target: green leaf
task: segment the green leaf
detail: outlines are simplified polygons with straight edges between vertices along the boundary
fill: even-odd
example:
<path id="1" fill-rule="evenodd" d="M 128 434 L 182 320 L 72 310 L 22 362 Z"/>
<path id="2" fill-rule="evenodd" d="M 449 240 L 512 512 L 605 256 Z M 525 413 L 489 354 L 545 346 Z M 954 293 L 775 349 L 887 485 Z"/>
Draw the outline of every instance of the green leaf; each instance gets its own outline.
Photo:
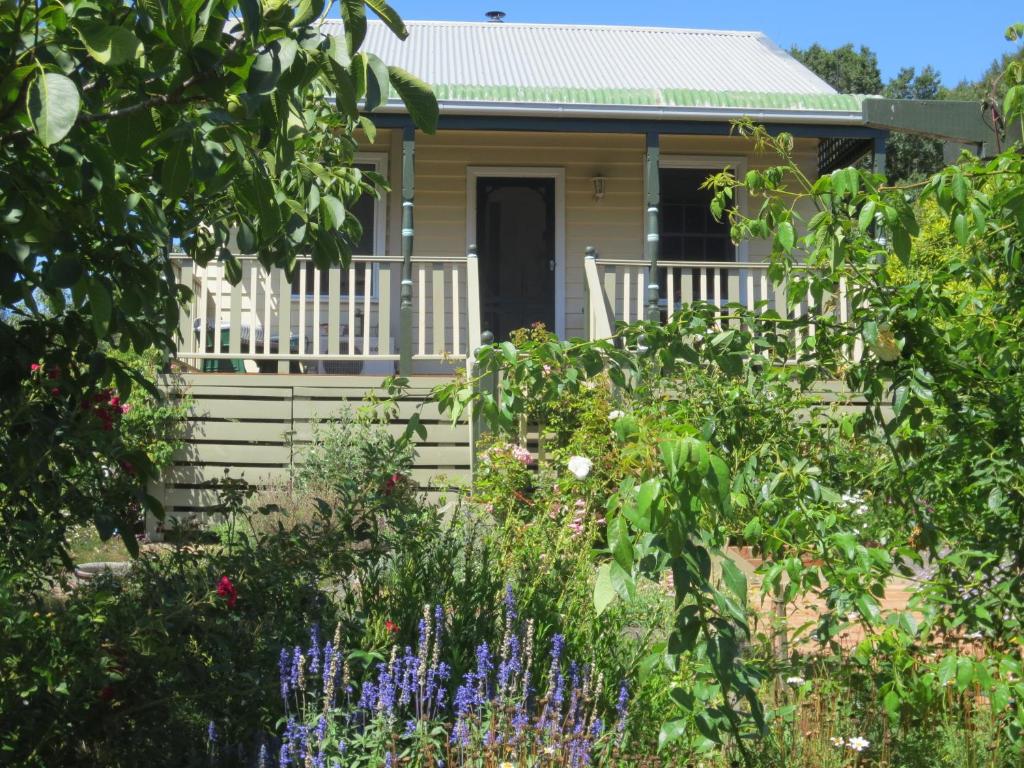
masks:
<path id="1" fill-rule="evenodd" d="M 738 597 L 742 605 L 746 605 L 748 594 L 746 578 L 729 556 L 722 554 L 721 565 L 723 581 L 728 588 Z"/>
<path id="2" fill-rule="evenodd" d="M 629 536 L 628 527 L 622 515 L 616 515 L 610 519 L 607 525 L 607 535 L 609 547 L 616 562 L 625 572 L 631 572 L 633 565 L 633 546 Z"/>
<path id="3" fill-rule="evenodd" d="M 80 96 L 77 88 L 73 81 L 63 75 L 51 71 L 34 78 L 29 86 L 26 103 L 29 119 L 38 138 L 45 146 L 50 146 L 62 140 L 72 128 L 78 116 L 80 108 Z"/>
<path id="4" fill-rule="evenodd" d="M 354 55 L 361 46 L 367 32 L 367 23 L 365 13 L 364 0 L 341 0 L 340 11 L 349 55 Z"/>
<path id="5" fill-rule="evenodd" d="M 282 38 L 275 41 L 263 52 L 258 55 L 253 63 L 249 73 L 246 86 L 249 93 L 265 95 L 272 93 L 281 77 L 293 65 L 298 49 L 298 44 L 290 38 Z"/>
<path id="6" fill-rule="evenodd" d="M 381 105 L 387 102 L 390 93 L 388 68 L 380 58 L 372 54 L 366 53 L 367 71 L 367 84 L 365 100 L 365 109 L 371 112 Z"/>
<path id="7" fill-rule="evenodd" d="M 50 266 L 46 273 L 47 281 L 57 288 L 70 288 L 80 280 L 84 272 L 83 266 L 80 259 L 76 255 L 68 254 L 60 257 Z"/>
<path id="8" fill-rule="evenodd" d="M 341 229 L 345 220 L 346 216 L 345 210 L 342 202 L 336 197 L 332 195 L 322 195 L 320 202 L 320 206 L 324 214 L 325 225 L 329 228 L 334 229 Z"/>
<path id="9" fill-rule="evenodd" d="M 89 21 L 80 23 L 75 27 L 90 56 L 101 64 L 116 66 L 139 57 L 143 52 L 143 45 L 137 36 L 127 28 Z"/>
<path id="10" fill-rule="evenodd" d="M 99 339 L 105 337 L 112 314 L 112 302 L 110 294 L 105 285 L 100 280 L 93 280 L 88 283 L 87 290 L 94 331 Z"/>
<path id="11" fill-rule="evenodd" d="M 673 743 L 685 735 L 687 730 L 687 719 L 678 719 L 665 723 L 660 730 L 658 740 L 658 749 L 659 751 Z"/>
<path id="12" fill-rule="evenodd" d="M 170 148 L 163 162 L 161 173 L 161 182 L 163 186 L 165 195 L 168 199 L 175 200 L 179 199 L 187 188 L 191 175 L 191 160 L 189 154 L 189 145 L 184 141 L 176 141 Z"/>
<path id="13" fill-rule="evenodd" d="M 363 115 L 359 116 L 359 124 L 363 130 L 369 143 L 373 144 L 375 141 L 377 130 L 375 125 L 370 118 Z"/>
<path id="14" fill-rule="evenodd" d="M 404 23 L 395 10 L 382 0 L 365 0 L 366 5 L 371 8 L 374 12 L 392 31 L 397 36 L 403 40 L 407 38 L 409 33 Z"/>
<path id="15" fill-rule="evenodd" d="M 616 599 L 616 592 L 612 584 L 611 575 L 611 562 L 602 564 L 598 570 L 594 590 L 594 605 L 596 613 L 599 615 Z"/>
<path id="16" fill-rule="evenodd" d="M 874 223 L 874 219 L 876 210 L 876 202 L 873 200 L 868 200 L 861 209 L 858 219 L 858 226 L 862 232 L 867 232 Z"/>
<path id="17" fill-rule="evenodd" d="M 401 68 L 392 66 L 388 68 L 390 82 L 405 105 L 411 118 L 418 128 L 429 134 L 436 133 L 439 113 L 438 105 L 435 95 L 427 84 Z"/>
<path id="18" fill-rule="evenodd" d="M 970 657 L 962 656 L 957 658 L 956 663 L 956 684 L 958 689 L 962 692 L 966 690 L 974 680 L 975 674 L 973 661 Z"/>
<path id="19" fill-rule="evenodd" d="M 259 35 L 261 23 L 261 9 L 259 0 L 240 0 L 240 8 L 242 16 L 243 27 L 250 40 L 255 40 Z"/>
<path id="20" fill-rule="evenodd" d="M 778 225 L 777 237 L 778 243 L 786 253 L 792 252 L 795 240 L 795 231 L 792 224 L 788 221 L 784 221 Z"/>

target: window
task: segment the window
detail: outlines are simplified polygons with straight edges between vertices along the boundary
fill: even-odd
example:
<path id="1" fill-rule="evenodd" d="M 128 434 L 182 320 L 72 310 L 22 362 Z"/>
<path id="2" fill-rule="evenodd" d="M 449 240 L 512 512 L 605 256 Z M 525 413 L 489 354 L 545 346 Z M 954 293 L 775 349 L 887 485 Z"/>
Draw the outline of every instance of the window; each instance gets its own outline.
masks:
<path id="1" fill-rule="evenodd" d="M 711 190 L 700 188 L 705 180 L 720 169 L 664 167 L 660 171 L 661 199 L 660 259 L 667 260 L 711 262 L 731 262 L 736 260 L 736 249 L 730 238 L 730 229 L 728 220 L 716 221 L 710 210 L 713 194 Z"/>
<path id="2" fill-rule="evenodd" d="M 386 197 L 375 198 L 369 195 L 363 195 L 349 210 L 358 220 L 362 228 L 362 237 L 353 250 L 353 256 L 364 256 L 381 255 L 384 251 L 384 229 L 386 205 Z M 386 156 L 380 155 L 371 159 L 365 156 L 358 157 L 355 167 L 365 171 L 373 171 L 386 176 Z M 356 264 L 354 294 L 361 296 L 365 294 L 365 270 L 363 264 Z M 315 269 L 311 262 L 307 262 L 305 273 L 305 295 L 314 296 Z M 349 284 L 349 270 L 343 270 L 341 274 L 341 295 L 351 295 L 352 288 Z M 319 294 L 322 299 L 329 295 L 329 282 L 326 272 L 320 278 Z M 293 296 L 300 294 L 300 273 L 297 269 L 292 281 Z M 371 293 L 376 296 L 376 267 L 371 278 Z"/>

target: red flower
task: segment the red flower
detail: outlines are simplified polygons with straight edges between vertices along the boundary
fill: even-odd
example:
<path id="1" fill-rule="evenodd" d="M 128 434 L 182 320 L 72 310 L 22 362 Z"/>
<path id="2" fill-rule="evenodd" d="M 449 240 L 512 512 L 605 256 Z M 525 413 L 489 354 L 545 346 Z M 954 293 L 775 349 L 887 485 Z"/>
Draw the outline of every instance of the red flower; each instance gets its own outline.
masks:
<path id="1" fill-rule="evenodd" d="M 33 375 L 37 373 L 41 370 L 42 366 L 41 365 L 37 363 L 33 363 L 30 367 L 30 371 Z"/>
<path id="2" fill-rule="evenodd" d="M 386 482 L 384 491 L 385 495 L 391 495 L 404 477 L 399 473 L 396 472 L 389 477 Z"/>
<path id="3" fill-rule="evenodd" d="M 388 633 L 392 634 L 396 634 L 399 630 L 398 625 L 389 619 L 385 621 L 385 628 Z"/>
<path id="4" fill-rule="evenodd" d="M 233 608 L 236 606 L 238 594 L 236 588 L 228 577 L 225 575 L 220 578 L 216 589 L 217 595 L 226 599 L 228 608 Z"/>

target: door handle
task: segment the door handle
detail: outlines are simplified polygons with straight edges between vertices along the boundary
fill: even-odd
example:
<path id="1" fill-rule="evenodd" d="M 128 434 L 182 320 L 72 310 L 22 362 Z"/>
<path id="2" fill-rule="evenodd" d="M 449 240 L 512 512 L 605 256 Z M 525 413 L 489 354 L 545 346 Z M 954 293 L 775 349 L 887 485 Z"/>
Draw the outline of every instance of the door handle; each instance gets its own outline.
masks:
<path id="1" fill-rule="evenodd" d="M 555 261 L 556 260 L 553 259 L 549 260 L 549 271 L 553 272 L 554 270 L 555 272 Z"/>

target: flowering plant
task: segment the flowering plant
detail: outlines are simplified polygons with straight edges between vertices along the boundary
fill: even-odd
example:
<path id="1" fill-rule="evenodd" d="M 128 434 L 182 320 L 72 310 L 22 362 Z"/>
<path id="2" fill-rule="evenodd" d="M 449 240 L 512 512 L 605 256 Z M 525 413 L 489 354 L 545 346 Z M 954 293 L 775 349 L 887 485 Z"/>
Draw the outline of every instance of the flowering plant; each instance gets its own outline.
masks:
<path id="1" fill-rule="evenodd" d="M 511 586 L 505 588 L 500 648 L 481 642 L 468 669 L 457 678 L 451 661 L 445 659 L 444 642 L 448 618 L 442 606 L 425 606 L 419 623 L 416 648 L 393 645 L 386 656 L 343 651 L 340 630 L 323 645 L 318 627 L 311 628 L 309 646 L 281 650 L 279 666 L 281 700 L 285 711 L 277 755 L 280 766 L 341 766 L 410 764 L 424 766 L 512 765 L 587 766 L 599 754 L 616 756 L 622 765 L 629 692 L 624 682 L 610 690 L 601 672 L 564 658 L 564 637 L 554 633 L 542 655 L 534 620 L 521 621 Z M 369 662 L 358 683 L 350 667 L 356 657 Z"/>

